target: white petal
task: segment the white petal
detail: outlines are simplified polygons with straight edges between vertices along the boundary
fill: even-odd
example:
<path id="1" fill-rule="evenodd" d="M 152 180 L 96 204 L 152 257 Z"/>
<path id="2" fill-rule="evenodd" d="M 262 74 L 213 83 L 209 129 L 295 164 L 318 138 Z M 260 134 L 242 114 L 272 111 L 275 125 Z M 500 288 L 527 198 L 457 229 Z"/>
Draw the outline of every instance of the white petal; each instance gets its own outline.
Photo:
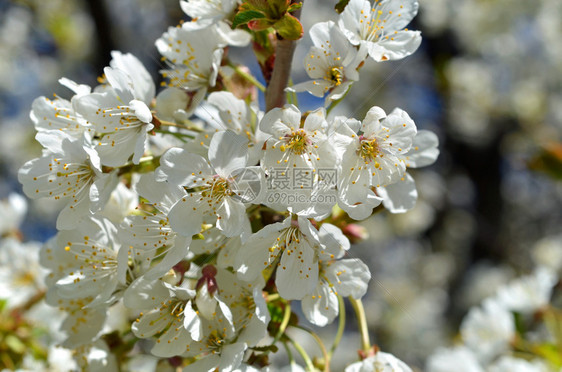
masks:
<path id="1" fill-rule="evenodd" d="M 339 310 L 337 297 L 326 283 L 319 283 L 316 289 L 310 294 L 304 297 L 301 302 L 302 310 L 308 321 L 317 326 L 322 327 L 332 322 L 338 314 Z"/>
<path id="2" fill-rule="evenodd" d="M 230 237 L 238 236 L 242 233 L 244 224 L 246 217 L 246 209 L 243 204 L 229 197 L 225 197 L 223 202 L 217 211 L 217 215 L 221 218 L 217 222 L 217 228 L 222 231 L 225 236 Z"/>
<path id="3" fill-rule="evenodd" d="M 326 276 L 337 291 L 338 294 L 342 296 L 351 296 L 356 299 L 363 297 L 368 288 L 368 283 L 371 277 L 371 276 L 368 266 L 358 259 L 345 259 L 332 263 L 326 270 Z"/>
<path id="4" fill-rule="evenodd" d="M 104 73 L 108 82 L 115 91 L 121 102 L 125 104 L 136 98 L 134 95 L 134 91 L 131 79 L 127 74 L 127 73 L 119 69 L 108 67 L 104 67 Z"/>
<path id="5" fill-rule="evenodd" d="M 403 213 L 413 208 L 417 200 L 418 195 L 414 180 L 407 172 L 401 181 L 382 187 L 378 187 L 377 192 L 383 199 L 383 206 L 392 213 Z"/>
<path id="6" fill-rule="evenodd" d="M 209 160 L 212 166 L 214 167 L 218 174 L 225 178 L 230 177 L 233 173 L 233 172 L 246 167 L 248 156 L 248 138 L 245 136 L 237 134 L 231 131 L 222 131 L 214 135 L 209 147 Z"/>
<path id="7" fill-rule="evenodd" d="M 195 154 L 189 153 L 186 149 L 182 148 L 172 147 L 160 158 L 160 165 L 155 172 L 157 182 L 167 181 L 175 185 L 186 186 L 190 185 L 195 176 L 191 173 L 206 175 L 214 175 L 213 171 L 205 159 L 201 156 Z"/>
<path id="8" fill-rule="evenodd" d="M 185 330 L 180 322 L 176 321 L 170 325 L 170 327 L 157 340 L 151 351 L 152 354 L 161 357 L 173 357 L 185 353 L 192 340 L 188 332 Z"/>
<path id="9" fill-rule="evenodd" d="M 326 80 L 322 79 L 323 80 L 312 80 L 293 85 L 293 86 L 286 88 L 287 91 L 302 92 L 306 91 L 313 95 L 317 97 L 323 97 L 327 91 L 328 91 L 332 84 Z"/>
<path id="10" fill-rule="evenodd" d="M 230 372 L 237 368 L 241 363 L 243 359 L 246 348 L 245 344 L 240 342 L 236 342 L 236 343 L 223 347 L 221 354 L 221 359 L 218 368 L 219 371 Z"/>
<path id="11" fill-rule="evenodd" d="M 150 74 L 139 60 L 133 55 L 129 53 L 124 54 L 118 51 L 111 51 L 112 60 L 110 62 L 110 66 L 123 71 L 129 76 L 134 92 L 134 98 L 141 100 L 146 104 L 150 104 L 155 94 L 155 86 Z"/>
<path id="12" fill-rule="evenodd" d="M 369 56 L 378 62 L 385 60 L 398 60 L 406 57 L 412 54 L 417 50 L 421 43 L 421 33 L 418 31 L 413 31 L 410 30 L 406 31 L 399 31 L 390 38 L 388 39 L 384 38 L 377 42 L 366 44 L 369 52 Z"/>
<path id="13" fill-rule="evenodd" d="M 199 205 L 195 203 L 194 199 L 198 198 L 198 196 L 186 196 L 179 200 L 171 209 L 168 215 L 170 225 L 174 231 L 185 236 L 189 237 L 200 232 L 201 230 L 201 225 L 203 221 L 203 216 L 201 212 L 195 210 Z"/>
<path id="14" fill-rule="evenodd" d="M 417 131 L 415 124 L 408 114 L 403 110 L 396 108 L 388 115 L 382 123 L 382 126 L 388 130 L 387 134 L 389 143 L 388 145 L 392 146 L 394 151 L 404 152 L 408 151 L 410 148 Z"/>
<path id="15" fill-rule="evenodd" d="M 280 231 L 290 226 L 290 218 L 287 219 L 281 223 L 276 223 L 268 225 L 263 228 L 256 233 L 250 236 L 240 249 L 236 258 L 234 267 L 237 271 L 239 278 L 251 282 L 255 280 L 261 272 L 269 266 L 274 260 L 276 256 L 270 255 L 269 248 L 274 246 L 277 242 L 276 238 L 278 237 Z"/>
<path id="16" fill-rule="evenodd" d="M 137 100 L 133 100 L 129 102 L 129 105 L 134 112 L 137 118 L 139 118 L 142 122 L 146 123 L 150 123 L 152 120 L 152 115 L 150 110 L 144 102 Z"/>
<path id="17" fill-rule="evenodd" d="M 439 155 L 438 142 L 438 137 L 432 132 L 425 130 L 419 130 L 414 138 L 412 146 L 409 152 L 405 154 L 407 166 L 409 167 L 416 168 L 426 166 L 433 164 Z"/>
<path id="18" fill-rule="evenodd" d="M 294 243 L 286 247 L 281 258 L 280 263 L 277 269 L 276 283 L 280 296 L 287 300 L 296 299 L 301 299 L 313 290 L 317 284 L 318 278 L 318 263 L 315 257 L 315 252 L 306 239 L 301 239 L 301 243 Z"/>

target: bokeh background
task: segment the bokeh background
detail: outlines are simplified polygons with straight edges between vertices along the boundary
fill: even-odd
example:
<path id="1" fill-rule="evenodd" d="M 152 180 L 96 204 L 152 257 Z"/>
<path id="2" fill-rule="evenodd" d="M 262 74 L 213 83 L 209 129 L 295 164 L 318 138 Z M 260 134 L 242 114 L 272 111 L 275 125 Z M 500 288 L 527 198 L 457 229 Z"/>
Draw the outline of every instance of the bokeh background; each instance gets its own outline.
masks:
<path id="1" fill-rule="evenodd" d="M 538 263 L 559 269 L 562 264 L 562 8 L 561 0 L 420 0 L 420 12 L 409 28 L 422 31 L 423 43 L 414 55 L 398 62 L 368 63 L 361 72 L 361 81 L 355 84 L 347 98 L 334 112 L 361 120 L 370 107 L 377 104 L 389 112 L 396 106 L 405 109 L 420 128 L 429 129 L 439 134 L 441 154 L 435 166 L 413 171 L 420 195 L 416 208 L 404 215 L 392 215 L 383 211 L 362 224 L 370 239 L 353 247 L 350 254 L 365 260 L 374 276 L 364 303 L 375 344 L 422 370 L 426 357 L 439 346 L 450 344 L 466 311 L 514 277 L 528 272 Z M 167 28 L 185 18 L 176 0 L 0 0 L 0 200 L 13 192 L 21 193 L 16 171 L 24 162 L 41 154 L 29 115 L 32 100 L 41 95 L 71 96 L 56 82 L 61 76 L 92 86 L 110 59 L 111 49 L 133 53 L 144 63 L 158 83 L 159 57 L 153 43 Z M 26 240 L 44 241 L 55 234 L 55 219 L 60 208 L 54 201 L 31 202 L 22 230 Z M 301 18 L 306 30 L 316 22 L 336 18 L 335 0 L 305 0 Z M 350 321 L 334 370 L 354 359 L 360 342 Z M 295 54 L 293 79 L 296 83 L 306 79 L 301 63 L 310 41 L 305 38 Z M 304 93 L 298 97 L 303 108 L 312 110 L 323 103 Z M 240 51 L 231 50 L 234 59 L 248 64 L 261 80 L 256 64 Z M 333 337 L 334 327 L 317 330 L 326 338 Z"/>

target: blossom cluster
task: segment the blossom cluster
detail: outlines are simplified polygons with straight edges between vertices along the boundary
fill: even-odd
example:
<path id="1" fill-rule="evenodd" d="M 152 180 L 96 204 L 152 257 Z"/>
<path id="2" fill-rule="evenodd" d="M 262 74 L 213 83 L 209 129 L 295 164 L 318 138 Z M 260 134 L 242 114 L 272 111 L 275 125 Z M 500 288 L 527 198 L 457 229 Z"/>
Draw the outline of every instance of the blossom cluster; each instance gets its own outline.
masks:
<path id="1" fill-rule="evenodd" d="M 544 266 L 538 266 L 533 274 L 518 278 L 499 288 L 494 296 L 486 298 L 481 305 L 471 308 L 463 320 L 460 327 L 461 344 L 451 348 L 441 348 L 428 358 L 426 371 L 431 372 L 442 372 L 454 369 L 463 372 L 506 372 L 511 371 L 544 372 L 553 370 L 554 360 L 547 352 L 549 334 L 557 334 L 557 330 L 553 328 L 559 316 L 551 303 L 552 292 L 559 279 L 558 275 L 551 269 Z"/>
<path id="2" fill-rule="evenodd" d="M 316 96 L 326 96 L 326 107 L 303 113 L 295 102 L 261 112 L 253 85 L 261 86 L 244 68 L 230 61 L 226 49 L 262 43 L 264 48 L 277 40 L 266 35 L 288 35 L 286 16 L 265 28 L 254 21 L 232 29 L 244 6 L 265 6 L 257 1 L 216 0 L 212 1 L 181 0 L 181 8 L 193 20 L 169 29 L 155 42 L 165 67 L 160 71 L 165 88 L 158 92 L 149 72 L 135 56 L 115 51 L 97 86 L 91 87 L 62 78 L 59 82 L 73 93 L 69 99 L 37 97 L 30 113 L 37 132 L 36 139 L 43 147 L 42 156 L 27 162 L 18 173 L 27 197 L 62 200 L 65 204 L 56 221 L 58 232 L 41 250 L 41 265 L 48 270 L 46 302 L 66 313 L 61 329 L 66 334 L 61 346 L 73 349 L 103 350 L 102 368 L 117 368 L 106 347 L 100 345 L 113 307 L 124 306 L 131 315 L 130 329 L 138 348 L 187 371 L 248 371 L 267 366 L 267 354 L 274 350 L 276 342 L 292 342 L 284 332 L 292 321 L 280 312 L 291 315 L 291 301 L 299 299 L 304 317 L 313 325 L 324 326 L 338 317 L 341 296 L 357 301 L 366 293 L 370 275 L 368 266 L 350 254 L 353 221 L 366 219 L 380 206 L 395 214 L 410 210 L 418 199 L 414 179 L 407 170 L 432 164 L 438 155 L 437 137 L 429 131 L 419 130 L 410 116 L 398 107 L 389 113 L 374 105 L 361 120 L 328 114 L 358 78 L 361 66 L 372 59 L 377 62 L 400 59 L 414 52 L 421 42 L 420 32 L 403 29 L 417 13 L 418 2 L 350 0 L 337 22 L 320 22 L 309 30 L 313 43 L 304 63 L 311 81 L 288 87 L 287 91 L 307 91 Z M 394 356 L 376 350 L 360 363 L 347 369 L 412 371 Z"/>

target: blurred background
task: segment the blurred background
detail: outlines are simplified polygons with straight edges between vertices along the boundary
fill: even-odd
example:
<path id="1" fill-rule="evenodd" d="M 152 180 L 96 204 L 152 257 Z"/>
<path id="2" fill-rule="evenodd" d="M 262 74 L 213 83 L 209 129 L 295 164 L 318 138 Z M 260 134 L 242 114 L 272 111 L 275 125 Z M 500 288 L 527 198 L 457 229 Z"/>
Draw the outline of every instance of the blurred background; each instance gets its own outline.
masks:
<path id="1" fill-rule="evenodd" d="M 441 154 L 435 166 L 413 171 L 420 196 L 416 207 L 405 215 L 392 215 L 383 211 L 362 224 L 370 238 L 351 249 L 351 255 L 365 260 L 374 276 L 364 303 L 375 344 L 421 370 L 426 357 L 439 346 L 450 344 L 467 309 L 492 294 L 498 286 L 542 263 L 559 271 L 562 261 L 562 4 L 559 0 L 514 1 L 510 0 L 420 0 L 420 12 L 408 29 L 422 30 L 423 44 L 415 54 L 399 62 L 367 63 L 361 72 L 361 79 L 334 112 L 361 120 L 373 104 L 390 111 L 397 106 L 407 111 L 419 128 L 432 130 L 439 135 Z M 56 82 L 61 76 L 92 86 L 110 59 L 111 49 L 134 53 L 144 63 L 158 83 L 159 57 L 153 43 L 167 28 L 185 19 L 177 0 L 0 0 L 0 199 L 6 199 L 11 192 L 22 193 L 16 177 L 19 166 L 41 153 L 29 115 L 33 98 L 55 94 L 68 98 L 71 94 Z M 55 234 L 55 220 L 60 208 L 54 201 L 29 202 L 29 210 L 22 228 L 25 240 L 44 241 Z M 336 18 L 335 0 L 305 0 L 301 18 L 306 31 L 315 22 Z M 360 343 L 351 323 L 341 345 L 342 364 L 354 359 Z M 301 62 L 310 42 L 306 37 L 295 53 L 293 81 L 300 82 L 306 78 Z M 319 107 L 323 102 L 303 93 L 298 97 L 304 110 Z M 230 50 L 235 59 L 252 67 L 261 80 L 256 64 L 240 51 Z M 329 327 L 317 331 L 328 339 L 336 330 Z"/>

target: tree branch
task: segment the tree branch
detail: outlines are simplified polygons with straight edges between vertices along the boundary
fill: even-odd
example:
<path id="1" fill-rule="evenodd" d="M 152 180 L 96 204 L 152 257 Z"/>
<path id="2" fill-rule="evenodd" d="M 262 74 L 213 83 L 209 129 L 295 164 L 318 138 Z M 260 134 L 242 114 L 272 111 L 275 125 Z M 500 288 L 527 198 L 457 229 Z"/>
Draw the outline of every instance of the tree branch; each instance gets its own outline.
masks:
<path id="1" fill-rule="evenodd" d="M 296 45 L 296 41 L 291 40 L 279 39 L 276 46 L 274 67 L 270 81 L 265 94 L 266 108 L 266 112 L 276 107 L 282 107 L 285 103 L 285 88 L 287 87 L 290 75 L 294 52 Z M 291 14 L 297 18 L 300 18 L 300 9 Z"/>

